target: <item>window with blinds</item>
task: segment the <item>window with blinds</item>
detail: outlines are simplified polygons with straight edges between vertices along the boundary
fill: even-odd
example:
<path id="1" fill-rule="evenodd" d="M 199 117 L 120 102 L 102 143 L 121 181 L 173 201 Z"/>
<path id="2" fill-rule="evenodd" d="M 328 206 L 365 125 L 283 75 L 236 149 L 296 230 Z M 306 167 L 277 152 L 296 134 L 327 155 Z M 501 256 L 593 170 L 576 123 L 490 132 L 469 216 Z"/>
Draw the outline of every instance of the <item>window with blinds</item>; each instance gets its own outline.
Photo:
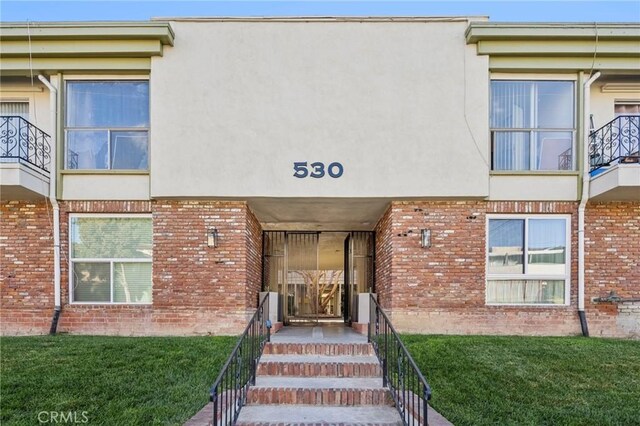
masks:
<path id="1" fill-rule="evenodd" d="M 491 84 L 491 113 L 490 122 L 492 141 L 492 170 L 571 170 L 575 169 L 574 160 L 575 109 L 574 83 L 569 81 L 528 81 L 494 80 Z"/>
<path id="2" fill-rule="evenodd" d="M 0 101 L 0 116 L 21 117 L 28 121 L 29 119 L 29 103 L 25 101 Z"/>

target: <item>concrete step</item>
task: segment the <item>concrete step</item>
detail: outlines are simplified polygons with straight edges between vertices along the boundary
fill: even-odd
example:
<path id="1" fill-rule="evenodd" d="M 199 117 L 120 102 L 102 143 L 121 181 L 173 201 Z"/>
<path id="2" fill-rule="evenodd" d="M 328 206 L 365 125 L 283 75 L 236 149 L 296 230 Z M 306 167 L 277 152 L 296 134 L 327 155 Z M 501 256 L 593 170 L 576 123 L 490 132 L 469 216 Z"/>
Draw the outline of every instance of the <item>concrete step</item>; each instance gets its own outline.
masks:
<path id="1" fill-rule="evenodd" d="M 300 354 L 331 355 L 374 355 L 373 347 L 368 343 L 276 343 L 270 342 L 265 345 L 263 354 Z"/>
<path id="2" fill-rule="evenodd" d="M 236 424 L 240 426 L 254 426 L 299 425 L 320 425 L 324 426 L 335 425 L 342 425 L 361 426 L 368 425 L 393 426 L 402 424 L 400 416 L 394 407 L 384 406 L 347 407 L 300 405 L 256 405 L 243 407 Z"/>
<path id="3" fill-rule="evenodd" d="M 312 355 L 263 355 L 258 366 L 257 374 L 265 376 L 292 376 L 315 377 L 323 376 L 336 377 L 380 377 L 382 372 L 378 361 L 376 357 L 372 355 L 363 356 L 351 355 L 334 356 L 322 355 Z"/>

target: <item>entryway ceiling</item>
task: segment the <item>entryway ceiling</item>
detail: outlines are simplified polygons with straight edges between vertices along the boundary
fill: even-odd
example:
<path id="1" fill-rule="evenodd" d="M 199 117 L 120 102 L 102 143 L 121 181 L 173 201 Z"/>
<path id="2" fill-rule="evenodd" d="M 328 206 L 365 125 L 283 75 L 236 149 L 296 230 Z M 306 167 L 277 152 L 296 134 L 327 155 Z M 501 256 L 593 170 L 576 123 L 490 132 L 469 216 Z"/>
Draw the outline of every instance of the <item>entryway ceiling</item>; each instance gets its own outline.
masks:
<path id="1" fill-rule="evenodd" d="M 307 230 L 320 231 L 369 231 L 374 229 L 378 221 L 388 206 L 390 200 L 377 198 L 373 199 L 366 198 L 358 199 L 326 198 L 254 198 L 249 200 L 250 207 L 261 223 L 264 230 L 294 230 L 303 231 Z"/>

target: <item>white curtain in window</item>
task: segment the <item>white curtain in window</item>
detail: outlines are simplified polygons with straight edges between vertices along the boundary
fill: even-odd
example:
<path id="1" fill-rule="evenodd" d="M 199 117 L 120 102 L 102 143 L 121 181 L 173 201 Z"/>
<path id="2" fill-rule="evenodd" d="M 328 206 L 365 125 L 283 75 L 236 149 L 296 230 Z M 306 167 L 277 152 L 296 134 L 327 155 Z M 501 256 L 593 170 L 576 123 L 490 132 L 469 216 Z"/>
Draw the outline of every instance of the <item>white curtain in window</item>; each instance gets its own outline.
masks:
<path id="1" fill-rule="evenodd" d="M 513 303 L 511 304 L 524 303 L 553 304 L 564 304 L 565 284 L 564 280 L 493 280 L 487 282 L 487 303 Z"/>
<path id="2" fill-rule="evenodd" d="M 114 128 L 149 127 L 149 93 L 148 82 L 144 81 L 74 81 L 67 84 L 67 106 L 66 117 L 67 127 L 84 128 Z"/>

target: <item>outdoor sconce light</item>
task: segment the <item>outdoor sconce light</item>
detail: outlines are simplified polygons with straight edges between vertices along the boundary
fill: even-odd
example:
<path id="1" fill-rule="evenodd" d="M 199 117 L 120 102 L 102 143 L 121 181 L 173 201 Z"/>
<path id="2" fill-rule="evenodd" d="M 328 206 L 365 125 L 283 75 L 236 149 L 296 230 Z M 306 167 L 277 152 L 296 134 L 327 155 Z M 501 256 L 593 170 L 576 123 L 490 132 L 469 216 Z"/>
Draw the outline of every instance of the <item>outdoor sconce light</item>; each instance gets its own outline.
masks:
<path id="1" fill-rule="evenodd" d="M 431 230 L 429 229 L 422 229 L 421 232 L 421 247 L 423 248 L 427 248 L 431 247 Z"/>
<path id="2" fill-rule="evenodd" d="M 207 243 L 208 247 L 214 248 L 218 246 L 218 242 L 219 238 L 218 230 L 216 228 L 212 228 L 208 230 L 207 239 Z"/>

